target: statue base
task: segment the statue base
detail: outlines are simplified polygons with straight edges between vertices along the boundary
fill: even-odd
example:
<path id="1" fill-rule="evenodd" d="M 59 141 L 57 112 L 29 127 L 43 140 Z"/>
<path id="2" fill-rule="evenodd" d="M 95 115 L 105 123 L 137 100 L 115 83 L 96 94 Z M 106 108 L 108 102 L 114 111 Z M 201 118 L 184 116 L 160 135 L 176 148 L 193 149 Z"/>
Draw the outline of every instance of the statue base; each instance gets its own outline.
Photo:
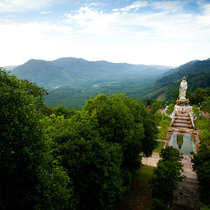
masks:
<path id="1" fill-rule="evenodd" d="M 192 106 L 191 106 L 188 104 L 189 105 L 183 104 L 179 105 L 175 105 L 174 109 L 175 113 L 175 114 L 180 113 L 188 113 L 188 115 L 191 111 L 192 113 Z"/>
<path id="2" fill-rule="evenodd" d="M 190 101 L 188 100 L 190 99 L 177 99 L 177 105 L 185 104 L 188 105 Z"/>

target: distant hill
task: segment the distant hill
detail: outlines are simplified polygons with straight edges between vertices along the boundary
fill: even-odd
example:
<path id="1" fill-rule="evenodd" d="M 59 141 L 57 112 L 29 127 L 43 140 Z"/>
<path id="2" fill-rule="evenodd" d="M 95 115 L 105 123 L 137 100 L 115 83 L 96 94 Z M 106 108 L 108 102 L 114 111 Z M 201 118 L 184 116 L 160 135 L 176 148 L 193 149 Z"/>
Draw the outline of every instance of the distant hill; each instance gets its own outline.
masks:
<path id="1" fill-rule="evenodd" d="M 172 82 L 179 80 L 184 76 L 189 77 L 192 75 L 199 74 L 197 73 L 204 72 L 209 72 L 210 70 L 210 61 L 208 58 L 207 60 L 201 61 L 195 60 L 197 61 L 192 61 L 181 66 L 166 73 L 169 74 L 162 77 L 162 78 L 157 80 L 156 83 L 156 84 L 160 85 L 164 85 L 169 84 Z"/>
<path id="2" fill-rule="evenodd" d="M 10 71 L 14 70 L 17 66 L 4 66 L 3 68 L 8 71 Z"/>
<path id="3" fill-rule="evenodd" d="M 188 85 L 188 91 L 193 92 L 197 88 L 203 88 L 210 87 L 210 59 L 206 59 L 208 60 L 198 61 L 198 60 L 187 63 L 177 68 L 171 70 L 165 73 L 163 77 L 159 79 L 150 87 L 150 91 L 149 92 L 147 88 L 147 93 L 142 97 L 146 98 L 149 97 L 156 98 L 160 98 L 164 100 L 169 101 L 173 98 L 173 94 L 174 90 L 179 89 L 180 82 L 184 75 L 187 79 Z"/>
<path id="4" fill-rule="evenodd" d="M 83 59 L 77 58 L 73 58 L 69 57 L 67 58 L 61 58 L 53 61 L 35 60 L 30 60 L 24 64 L 17 67 L 11 73 L 16 75 L 21 79 L 26 79 L 30 81 L 34 82 L 38 85 L 49 89 L 52 88 L 57 88 L 63 86 L 68 86 L 72 88 L 78 87 L 84 85 L 98 81 L 121 81 L 126 79 L 130 79 L 141 78 L 143 82 L 144 80 L 154 78 L 152 79 L 160 78 L 168 69 L 169 67 L 159 66 L 136 65 L 124 63 L 113 63 L 105 61 L 88 61 Z"/>
<path id="5" fill-rule="evenodd" d="M 198 60 L 195 60 L 191 61 L 185 64 L 181 65 L 178 67 L 170 70 L 163 74 L 165 75 L 162 76 L 167 76 L 172 74 L 181 70 L 182 72 L 182 69 L 185 69 L 191 66 L 191 65 L 196 63 L 200 61 Z"/>

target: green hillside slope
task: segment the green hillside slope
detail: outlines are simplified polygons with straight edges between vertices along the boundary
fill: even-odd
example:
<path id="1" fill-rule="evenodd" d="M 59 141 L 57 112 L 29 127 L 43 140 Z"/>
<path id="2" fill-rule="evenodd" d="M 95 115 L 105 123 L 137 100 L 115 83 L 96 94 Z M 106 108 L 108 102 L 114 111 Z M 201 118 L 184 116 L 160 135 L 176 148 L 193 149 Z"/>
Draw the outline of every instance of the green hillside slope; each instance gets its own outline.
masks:
<path id="1" fill-rule="evenodd" d="M 156 84 L 161 85 L 166 85 L 181 79 L 183 76 L 190 77 L 192 76 L 190 75 L 195 75 L 200 73 L 201 72 L 210 72 L 210 60 L 206 60 L 202 61 L 193 61 L 179 67 L 169 72 L 171 72 L 170 74 L 165 76 L 160 79 L 159 78 L 156 82 Z"/>
<path id="2" fill-rule="evenodd" d="M 210 87 L 210 60 L 208 59 L 209 60 L 199 61 L 193 61 L 179 67 L 173 70 L 169 71 L 170 74 L 164 76 L 156 81 L 151 87 L 149 93 L 147 93 L 142 97 L 145 98 L 149 97 L 154 98 L 160 98 L 165 101 L 169 101 L 173 99 L 173 95 L 175 90 L 179 89 L 180 82 L 184 75 L 185 76 L 186 76 L 188 84 L 188 91 L 190 92 L 194 92 L 196 88 L 203 88 Z"/>

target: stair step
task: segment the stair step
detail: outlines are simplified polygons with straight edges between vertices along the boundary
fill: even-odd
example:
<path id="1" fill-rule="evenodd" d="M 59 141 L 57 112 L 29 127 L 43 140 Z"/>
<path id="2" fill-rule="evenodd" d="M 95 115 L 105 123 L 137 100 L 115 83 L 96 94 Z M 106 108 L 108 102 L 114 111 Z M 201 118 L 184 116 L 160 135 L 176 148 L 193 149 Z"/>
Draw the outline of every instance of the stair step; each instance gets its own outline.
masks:
<path id="1" fill-rule="evenodd" d="M 178 125 L 176 124 L 172 127 L 179 127 L 188 128 L 192 128 L 192 126 L 184 125 Z"/>

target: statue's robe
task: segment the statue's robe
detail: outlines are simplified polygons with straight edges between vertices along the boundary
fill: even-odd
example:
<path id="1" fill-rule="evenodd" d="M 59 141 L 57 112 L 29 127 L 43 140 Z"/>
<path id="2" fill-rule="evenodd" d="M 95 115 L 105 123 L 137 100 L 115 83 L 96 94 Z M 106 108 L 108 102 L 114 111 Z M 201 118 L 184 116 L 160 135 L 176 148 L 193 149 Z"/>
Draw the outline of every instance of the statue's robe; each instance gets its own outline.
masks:
<path id="1" fill-rule="evenodd" d="M 180 100 L 186 100 L 186 95 L 187 85 L 187 81 L 186 80 L 182 80 L 182 82 L 180 84 L 179 92 L 179 96 Z"/>

